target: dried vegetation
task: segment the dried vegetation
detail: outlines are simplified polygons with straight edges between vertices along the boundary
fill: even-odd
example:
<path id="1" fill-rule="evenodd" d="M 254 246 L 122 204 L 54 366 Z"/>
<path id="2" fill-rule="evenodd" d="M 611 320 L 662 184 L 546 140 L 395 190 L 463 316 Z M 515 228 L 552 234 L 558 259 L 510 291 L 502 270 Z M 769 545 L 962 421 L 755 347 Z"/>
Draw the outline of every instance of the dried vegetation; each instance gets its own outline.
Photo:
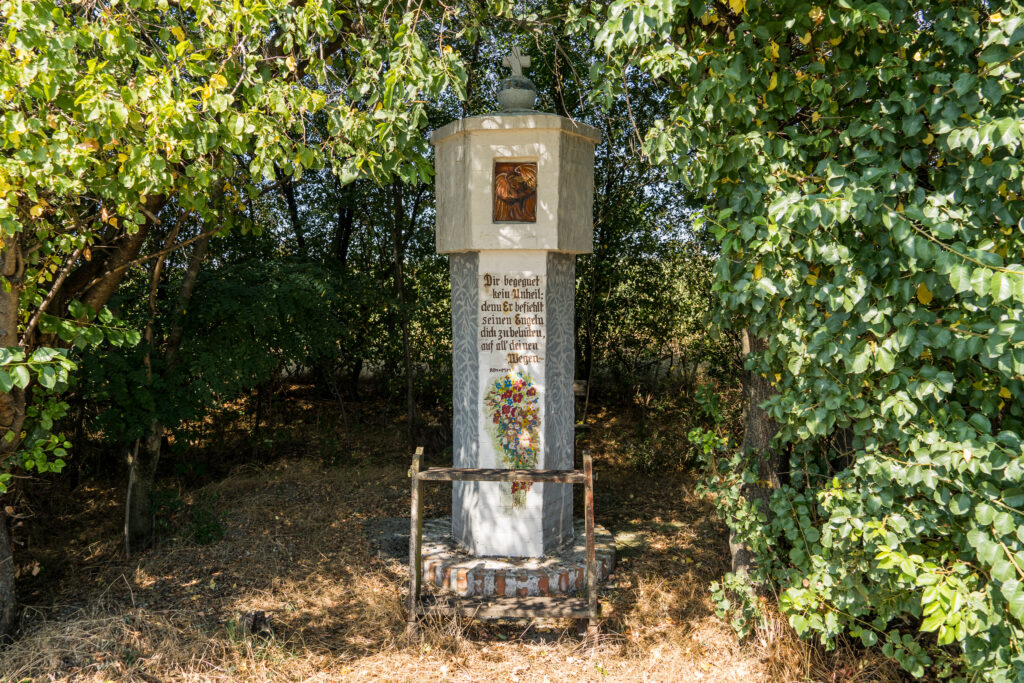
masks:
<path id="1" fill-rule="evenodd" d="M 630 445 L 614 437 L 623 433 L 623 414 L 600 412 L 585 440 L 597 457 L 597 519 L 616 534 L 620 552 L 619 567 L 601 595 L 608 617 L 596 647 L 584 646 L 569 621 L 486 623 L 447 619 L 426 622 L 421 643 L 404 642 L 404 567 L 399 559 L 380 553 L 364 533 L 366 525 L 381 518 L 407 515 L 407 463 L 401 441 L 403 426 L 370 404 L 353 416 L 352 452 L 341 465 L 326 466 L 318 458 L 290 457 L 239 467 L 217 482 L 183 493 L 166 537 L 158 547 L 128 561 L 119 542 L 120 490 L 98 486 L 77 490 L 65 508 L 49 515 L 46 529 L 29 519 L 20 533 L 28 543 L 19 560 L 41 571 L 22 573 L 21 590 L 27 604 L 16 640 L 0 650 L 0 679 L 44 681 L 352 681 L 374 680 L 531 681 L 897 681 L 896 670 L 876 654 L 845 647 L 831 653 L 797 639 L 780 618 L 741 645 L 714 613 L 707 585 L 726 570 L 725 528 L 713 518 L 711 506 L 693 494 L 691 478 L 684 471 L 641 476 L 627 464 Z M 310 452 L 319 452 L 309 436 L 332 407 L 305 400 L 287 422 L 293 439 L 305 439 Z M 428 492 L 427 514 L 447 513 L 448 492 L 439 487 Z M 221 530 L 204 544 L 196 543 L 196 518 Z"/>

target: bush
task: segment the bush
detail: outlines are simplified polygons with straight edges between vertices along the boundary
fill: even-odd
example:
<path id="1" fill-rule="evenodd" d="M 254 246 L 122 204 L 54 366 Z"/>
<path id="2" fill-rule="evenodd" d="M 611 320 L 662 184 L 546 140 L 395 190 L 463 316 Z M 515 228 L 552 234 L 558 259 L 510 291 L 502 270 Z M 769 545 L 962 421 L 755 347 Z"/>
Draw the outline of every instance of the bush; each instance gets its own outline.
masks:
<path id="1" fill-rule="evenodd" d="M 772 381 L 777 393 L 764 405 L 779 426 L 775 446 L 788 456 L 788 470 L 770 493 L 770 511 L 752 510 L 737 496 L 741 486 L 757 484 L 746 455 L 703 433 L 693 435 L 707 447 L 708 481 L 731 525 L 757 554 L 755 582 L 779 586 L 780 605 L 797 631 L 833 646 L 844 632 L 876 644 L 916 677 L 930 672 L 959 680 L 1024 681 L 1024 263 L 1024 173 L 1021 147 L 1024 92 L 1024 24 L 1019 3 L 881 2 L 842 1 L 823 8 L 804 1 L 644 4 L 619 0 L 591 28 L 608 61 L 595 67 L 610 98 L 622 82 L 625 62 L 671 84 L 672 112 L 650 130 L 647 150 L 710 201 L 704 215 L 721 247 L 715 286 L 723 304 L 722 321 L 767 341 L 767 351 L 749 359 L 748 369 Z"/>

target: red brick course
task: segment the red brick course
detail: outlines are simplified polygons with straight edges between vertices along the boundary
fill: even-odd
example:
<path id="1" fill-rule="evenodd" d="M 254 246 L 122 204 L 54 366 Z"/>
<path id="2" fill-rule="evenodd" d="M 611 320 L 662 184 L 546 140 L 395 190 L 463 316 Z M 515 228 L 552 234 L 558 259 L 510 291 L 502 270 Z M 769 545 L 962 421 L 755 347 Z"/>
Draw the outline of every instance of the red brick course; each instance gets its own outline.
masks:
<path id="1" fill-rule="evenodd" d="M 457 547 L 450 537 L 450 520 L 428 520 L 425 524 L 423 567 L 423 579 L 462 596 L 485 596 L 489 595 L 510 596 L 537 596 L 580 593 L 585 590 L 585 556 L 582 550 L 582 528 L 577 530 L 577 541 L 575 547 L 541 558 L 489 558 L 473 557 Z M 597 571 L 599 581 L 606 579 L 614 567 L 615 555 L 614 543 L 611 536 L 606 530 L 598 528 Z"/>

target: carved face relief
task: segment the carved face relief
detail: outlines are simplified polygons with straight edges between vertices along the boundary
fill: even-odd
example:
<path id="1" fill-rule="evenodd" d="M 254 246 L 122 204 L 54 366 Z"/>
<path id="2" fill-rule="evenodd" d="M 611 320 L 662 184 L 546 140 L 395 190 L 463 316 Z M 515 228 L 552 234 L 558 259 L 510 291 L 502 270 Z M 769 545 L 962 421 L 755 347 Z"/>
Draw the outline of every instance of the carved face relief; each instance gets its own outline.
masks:
<path id="1" fill-rule="evenodd" d="M 493 203 L 493 219 L 494 223 L 513 222 L 536 222 L 537 178 L 537 162 L 506 162 L 496 161 L 494 168 Z"/>

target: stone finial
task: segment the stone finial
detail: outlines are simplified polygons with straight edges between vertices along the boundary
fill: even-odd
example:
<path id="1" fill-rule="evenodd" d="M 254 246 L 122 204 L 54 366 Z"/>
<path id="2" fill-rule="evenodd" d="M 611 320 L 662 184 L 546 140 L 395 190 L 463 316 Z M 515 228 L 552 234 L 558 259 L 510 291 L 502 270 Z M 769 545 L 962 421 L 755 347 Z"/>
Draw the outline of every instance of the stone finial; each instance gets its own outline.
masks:
<path id="1" fill-rule="evenodd" d="M 531 61 L 528 56 L 524 56 L 518 47 L 513 47 L 508 55 L 502 59 L 502 65 L 509 68 L 512 72 L 510 76 L 502 80 L 498 88 L 497 98 L 503 111 L 528 111 L 532 109 L 536 100 L 536 88 L 532 82 L 522 74 L 522 67 L 530 67 Z"/>
<path id="2" fill-rule="evenodd" d="M 529 56 L 524 56 L 518 47 L 513 47 L 509 55 L 502 58 L 502 65 L 511 69 L 513 76 L 523 77 L 522 68 L 531 66 L 531 61 Z"/>

